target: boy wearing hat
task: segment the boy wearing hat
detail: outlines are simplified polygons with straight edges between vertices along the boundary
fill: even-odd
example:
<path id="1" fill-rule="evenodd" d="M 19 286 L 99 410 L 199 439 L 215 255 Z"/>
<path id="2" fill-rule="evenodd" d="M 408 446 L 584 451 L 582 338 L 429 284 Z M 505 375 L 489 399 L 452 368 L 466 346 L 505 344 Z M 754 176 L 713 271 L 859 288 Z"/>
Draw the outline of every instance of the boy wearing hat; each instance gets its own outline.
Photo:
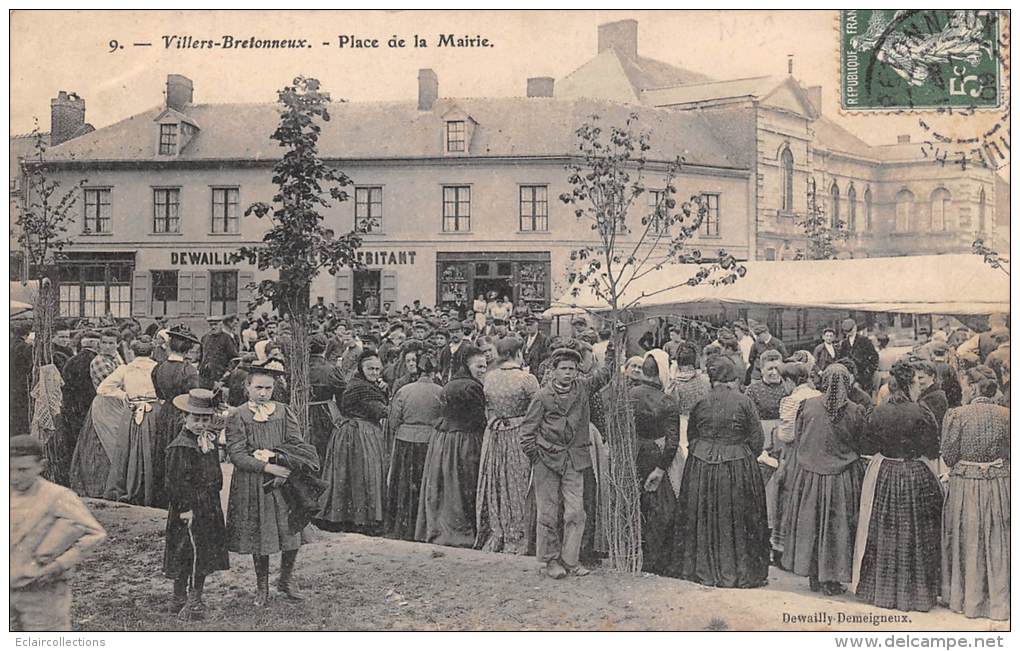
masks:
<path id="1" fill-rule="evenodd" d="M 50 482 L 41 477 L 45 464 L 42 446 L 38 440 L 28 435 L 20 435 L 10 438 L 10 612 L 22 631 L 71 631 L 70 609 L 72 600 L 67 574 L 82 558 L 85 553 L 106 538 L 106 533 L 77 495 L 69 489 Z"/>
<path id="2" fill-rule="evenodd" d="M 216 412 L 215 395 L 211 390 L 196 388 L 172 399 L 173 406 L 185 415 L 185 421 L 178 434 L 168 445 L 166 453 L 166 487 L 169 500 L 163 564 L 164 575 L 174 580 L 173 595 L 169 612 L 183 619 L 204 620 L 205 606 L 202 600 L 205 577 L 215 571 L 229 569 L 226 529 L 220 499 L 222 476 L 216 444 L 218 433 L 213 427 L 213 417 Z"/>
<path id="3" fill-rule="evenodd" d="M 612 364 L 606 364 L 589 377 L 578 377 L 578 368 L 582 360 L 582 355 L 573 349 L 561 348 L 552 353 L 552 381 L 538 391 L 532 399 L 521 428 L 521 445 L 532 464 L 538 515 L 537 538 L 537 554 L 548 576 L 558 579 L 567 575 L 584 576 L 590 572 L 578 562 L 586 520 L 584 505 L 584 471 L 591 467 L 590 396 L 609 381 Z M 561 511 L 563 527 L 560 532 L 559 525 Z M 614 358 L 611 347 L 607 359 Z"/>

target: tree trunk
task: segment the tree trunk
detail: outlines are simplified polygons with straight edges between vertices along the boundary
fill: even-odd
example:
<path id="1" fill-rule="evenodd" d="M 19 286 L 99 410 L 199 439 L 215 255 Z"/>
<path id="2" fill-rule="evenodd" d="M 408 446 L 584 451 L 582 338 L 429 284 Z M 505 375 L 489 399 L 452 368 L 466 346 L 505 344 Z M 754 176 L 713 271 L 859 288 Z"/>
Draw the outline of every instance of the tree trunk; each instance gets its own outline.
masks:
<path id="1" fill-rule="evenodd" d="M 633 411 L 627 393 L 626 379 L 620 372 L 614 372 L 610 388 L 610 404 L 616 407 L 605 410 L 606 442 L 609 449 L 609 520 L 607 524 L 608 551 L 610 566 L 619 571 L 633 573 L 640 572 L 642 568 L 640 490 L 636 464 L 636 435 L 634 427 Z M 617 332 L 616 325 L 620 320 L 613 316 L 613 341 L 616 354 L 614 359 L 608 359 L 606 363 L 613 364 L 615 369 L 620 368 L 625 354 L 625 333 Z"/>
<path id="2" fill-rule="evenodd" d="M 300 430 L 306 438 L 309 430 L 309 403 L 310 397 L 308 341 L 309 335 L 308 314 L 306 310 L 302 312 L 293 313 L 291 317 L 291 335 L 290 350 L 285 350 L 285 354 L 288 361 L 290 384 L 290 405 L 296 416 L 299 424 Z"/>
<path id="3" fill-rule="evenodd" d="M 67 486 L 67 478 L 63 476 L 65 467 L 64 458 L 67 454 L 64 447 L 60 429 L 62 422 L 58 417 L 57 430 L 35 431 L 33 426 L 35 411 L 39 406 L 31 396 L 31 391 L 40 380 L 40 369 L 53 363 L 52 346 L 53 332 L 58 306 L 54 283 L 46 276 L 40 278 L 38 294 L 33 309 L 33 330 L 34 334 L 33 361 L 28 401 L 30 430 L 42 442 L 47 463 L 44 475 L 47 479 Z"/>

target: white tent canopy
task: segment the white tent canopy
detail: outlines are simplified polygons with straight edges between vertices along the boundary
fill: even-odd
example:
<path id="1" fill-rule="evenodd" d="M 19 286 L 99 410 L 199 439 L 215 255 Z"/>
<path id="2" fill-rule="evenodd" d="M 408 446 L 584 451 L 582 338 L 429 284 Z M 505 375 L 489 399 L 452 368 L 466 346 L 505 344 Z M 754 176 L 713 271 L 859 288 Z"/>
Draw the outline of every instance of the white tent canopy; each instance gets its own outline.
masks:
<path id="1" fill-rule="evenodd" d="M 634 308 L 669 307 L 707 303 L 923 314 L 968 315 L 1010 312 L 1010 279 L 1002 270 L 994 269 L 975 254 L 954 254 L 813 261 L 755 261 L 743 263 L 747 270 L 746 276 L 729 285 L 712 285 L 707 282 L 695 286 L 681 285 L 667 291 L 660 291 L 693 277 L 701 267 L 697 265 L 667 265 L 634 281 L 622 298 L 621 307 L 642 296 Z M 590 287 L 578 286 L 579 292 L 575 298 L 569 290 L 543 314 L 548 318 L 590 311 L 609 310 L 607 302 L 597 297 Z"/>

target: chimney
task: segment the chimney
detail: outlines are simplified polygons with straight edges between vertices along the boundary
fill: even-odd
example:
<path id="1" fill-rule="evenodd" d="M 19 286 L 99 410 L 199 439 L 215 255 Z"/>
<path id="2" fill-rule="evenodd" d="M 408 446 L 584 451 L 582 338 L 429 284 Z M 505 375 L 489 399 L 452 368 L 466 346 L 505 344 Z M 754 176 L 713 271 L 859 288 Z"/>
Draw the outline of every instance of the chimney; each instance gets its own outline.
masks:
<path id="1" fill-rule="evenodd" d="M 897 136 L 897 144 L 909 144 L 911 139 L 909 134 L 902 134 Z"/>
<path id="2" fill-rule="evenodd" d="M 808 100 L 809 99 L 817 113 L 821 114 L 822 110 L 822 87 L 820 86 L 812 86 L 807 89 Z"/>
<path id="3" fill-rule="evenodd" d="M 638 43 L 638 22 L 632 19 L 628 19 L 599 25 L 598 30 L 598 54 L 610 48 L 633 59 L 637 59 Z"/>
<path id="4" fill-rule="evenodd" d="M 536 77 L 527 79 L 527 97 L 553 97 L 554 91 L 554 78 L 550 77 Z"/>
<path id="5" fill-rule="evenodd" d="M 57 145 L 71 139 L 83 127 L 85 119 L 85 100 L 73 92 L 59 91 L 58 96 L 51 99 L 51 113 L 50 146 Z"/>
<path id="6" fill-rule="evenodd" d="M 166 106 L 177 111 L 183 111 L 193 102 L 193 81 L 183 75 L 175 74 L 169 74 L 167 78 L 166 87 Z"/>
<path id="7" fill-rule="evenodd" d="M 423 111 L 431 111 L 435 102 L 438 97 L 438 78 L 436 73 L 431 69 L 420 69 L 418 75 L 418 110 Z"/>

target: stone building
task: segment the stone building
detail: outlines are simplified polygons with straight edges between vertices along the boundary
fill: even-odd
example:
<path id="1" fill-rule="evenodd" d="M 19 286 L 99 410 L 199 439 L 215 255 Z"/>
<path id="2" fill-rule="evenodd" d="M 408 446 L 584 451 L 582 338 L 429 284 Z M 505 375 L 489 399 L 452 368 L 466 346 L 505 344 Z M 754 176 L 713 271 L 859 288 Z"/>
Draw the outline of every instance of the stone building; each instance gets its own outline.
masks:
<path id="1" fill-rule="evenodd" d="M 600 26 L 597 54 L 562 80 L 540 77 L 527 80 L 523 98 L 442 98 L 438 77 L 431 69 L 418 71 L 418 101 L 337 103 L 329 109 L 334 119 L 323 125 L 319 153 L 354 179 L 350 201 L 334 206 L 325 217 L 337 233 L 351 229 L 359 218 L 379 220 L 360 250 L 365 269 L 315 278 L 311 296 L 370 312 L 411 303 L 470 303 L 478 293 L 493 291 L 540 310 L 565 289 L 572 251 L 593 241 L 591 232 L 558 197 L 569 189 L 565 166 L 576 158 L 575 130 L 595 113 L 606 124 L 621 124 L 632 112 L 651 137 L 649 188 L 656 189 L 666 163 L 681 155 L 687 161 L 675 183 L 679 197 L 704 196 L 712 210 L 690 245 L 708 254 L 723 249 L 741 259 L 792 259 L 806 246 L 801 222 L 812 200 L 851 232 L 843 255 L 869 256 L 966 251 L 978 236 L 992 241 L 997 225 L 1008 225 L 1008 185 L 989 169 L 934 165 L 914 142 L 870 146 L 821 114 L 822 88 L 804 88 L 792 75 L 721 81 L 638 55 L 637 21 L 621 21 Z M 265 274 L 230 259 L 237 247 L 260 242 L 266 222 L 241 216 L 248 205 L 273 197 L 272 166 L 281 153 L 270 137 L 279 119 L 275 103 L 197 104 L 192 80 L 177 74 L 168 76 L 165 99 L 152 109 L 90 132 L 84 122 L 84 99 L 62 92 L 53 101 L 52 131 L 58 142 L 46 153 L 52 175 L 67 185 L 88 179 L 79 203 L 81 215 L 60 281 L 61 313 L 67 316 L 170 316 L 186 320 L 248 309 L 248 285 Z"/>

